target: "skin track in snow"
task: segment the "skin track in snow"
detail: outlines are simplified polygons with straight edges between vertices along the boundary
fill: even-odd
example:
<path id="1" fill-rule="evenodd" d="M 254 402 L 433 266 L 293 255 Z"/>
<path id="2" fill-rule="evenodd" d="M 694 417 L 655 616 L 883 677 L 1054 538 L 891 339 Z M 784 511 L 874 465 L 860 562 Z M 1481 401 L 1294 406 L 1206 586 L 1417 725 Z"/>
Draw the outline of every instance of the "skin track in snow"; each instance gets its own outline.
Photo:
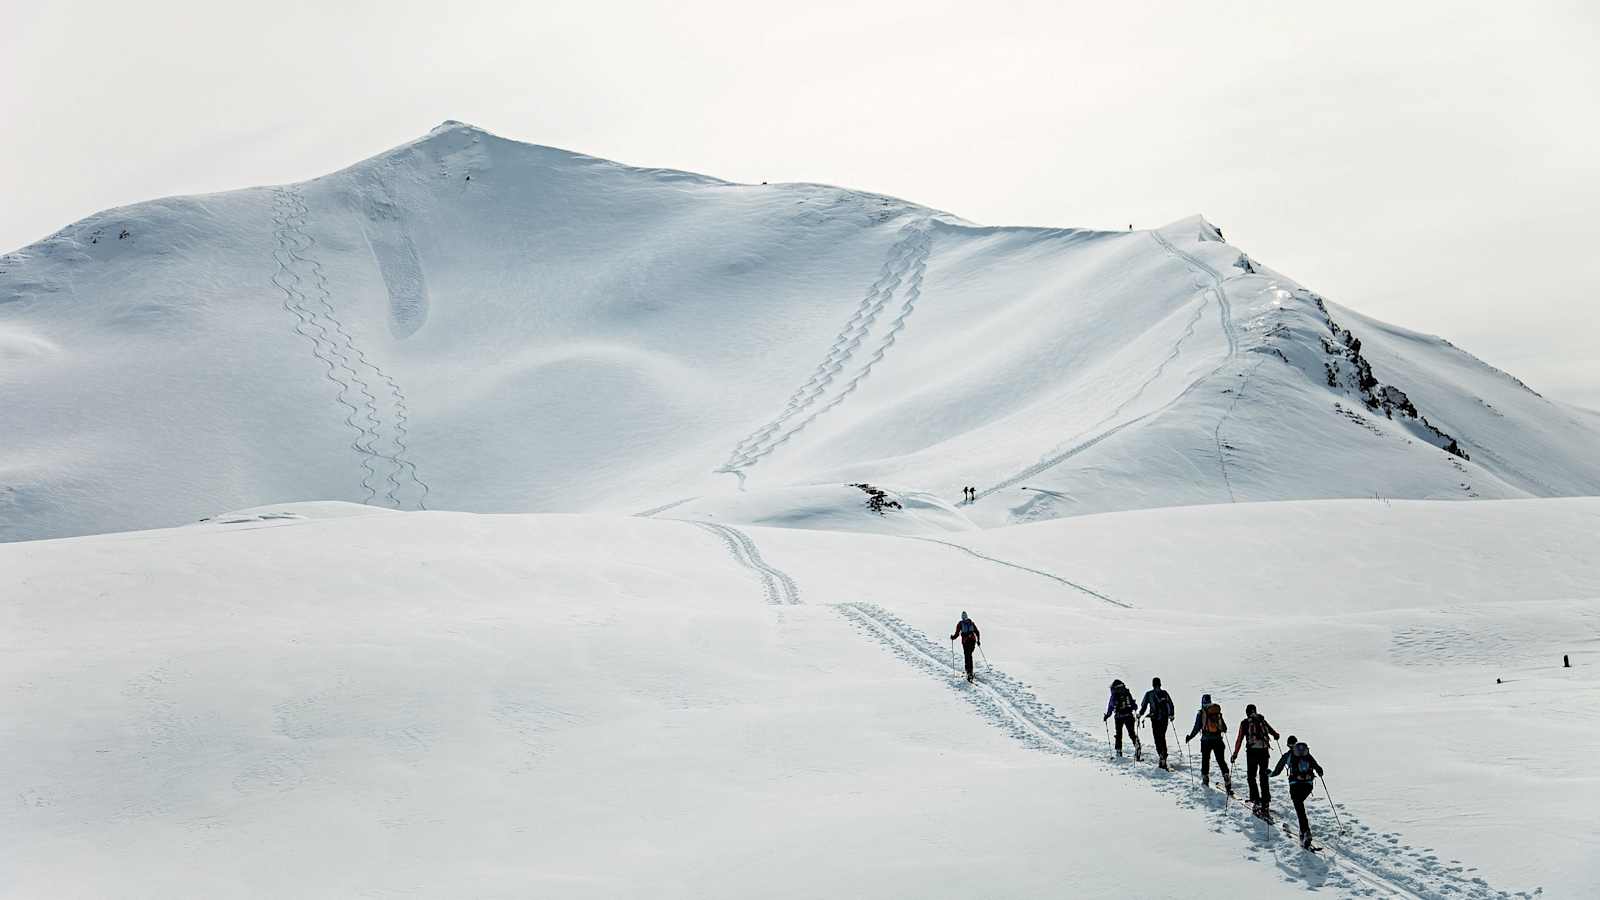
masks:
<path id="1" fill-rule="evenodd" d="M 1490 888 L 1482 879 L 1467 876 L 1465 866 L 1443 866 L 1430 850 L 1417 853 L 1397 849 L 1402 842 L 1397 834 L 1375 832 L 1345 810 L 1341 814 L 1348 822 L 1348 833 L 1340 833 L 1331 823 L 1314 825 L 1325 848 L 1331 851 L 1326 860 L 1302 853 L 1295 840 L 1282 838 L 1277 828 L 1219 793 L 1199 787 L 1197 783 L 1150 765 L 1134 767 L 1131 762 L 1109 764 L 1119 773 L 1141 779 L 1182 806 L 1208 812 L 1214 826 L 1231 828 L 1249 841 L 1255 853 L 1269 855 L 1285 876 L 1312 889 L 1331 887 L 1352 895 L 1387 896 L 1418 900 L 1457 898 L 1484 900 L 1535 896 L 1523 893 L 1511 894 Z M 982 717 L 1034 750 L 1107 764 L 1104 747 L 1038 698 L 1034 692 L 990 663 L 983 663 L 976 684 L 967 686 L 960 668 L 936 642 L 879 606 L 848 602 L 834 607 L 860 631 L 905 661 L 953 687 Z M 1278 796 L 1272 809 L 1280 818 L 1294 815 L 1286 796 Z"/>

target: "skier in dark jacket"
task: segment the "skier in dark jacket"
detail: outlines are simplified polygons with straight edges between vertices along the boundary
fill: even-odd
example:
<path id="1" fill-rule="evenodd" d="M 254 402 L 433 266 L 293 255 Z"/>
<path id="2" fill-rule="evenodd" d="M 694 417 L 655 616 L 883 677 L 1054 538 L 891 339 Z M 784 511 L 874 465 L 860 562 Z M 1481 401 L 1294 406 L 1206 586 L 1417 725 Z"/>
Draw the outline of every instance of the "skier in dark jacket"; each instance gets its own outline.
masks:
<path id="1" fill-rule="evenodd" d="M 966 678 L 971 683 L 974 679 L 974 671 L 973 654 L 976 646 L 981 645 L 981 636 L 979 630 L 974 621 L 970 619 L 964 610 L 954 632 L 949 639 L 954 640 L 958 637 L 961 639 L 964 656 Z"/>
<path id="2" fill-rule="evenodd" d="M 1266 816 L 1270 803 L 1270 780 L 1267 774 L 1270 761 L 1270 740 L 1279 736 L 1263 716 L 1259 714 L 1254 703 L 1246 706 L 1246 718 L 1240 723 L 1230 761 L 1235 763 L 1242 743 L 1247 749 L 1247 780 L 1251 802 L 1257 815 Z"/>
<path id="3" fill-rule="evenodd" d="M 1211 695 L 1203 694 L 1191 733 L 1185 738 L 1187 744 L 1197 734 L 1201 734 L 1201 777 L 1204 784 L 1209 787 L 1210 756 L 1214 755 L 1224 781 L 1225 790 L 1229 797 L 1233 795 L 1229 770 L 1224 758 L 1226 725 L 1220 705 L 1211 702 Z"/>
<path id="4" fill-rule="evenodd" d="M 1308 849 L 1312 847 L 1312 833 L 1304 802 L 1314 789 L 1314 778 L 1324 774 L 1322 768 L 1311 755 L 1307 743 L 1297 742 L 1295 736 L 1289 736 L 1291 749 L 1282 756 L 1271 773 L 1274 778 L 1287 767 L 1291 796 L 1298 818 L 1302 846 Z"/>
<path id="5" fill-rule="evenodd" d="M 1136 727 L 1136 706 L 1131 692 L 1119 678 L 1111 683 L 1109 700 L 1103 721 L 1115 714 L 1116 718 L 1115 731 L 1115 751 L 1118 756 L 1122 756 L 1122 732 L 1126 730 L 1133 744 L 1135 761 L 1142 759 L 1142 749 Z"/>
<path id="6" fill-rule="evenodd" d="M 1166 740 L 1166 733 L 1170 720 L 1175 717 L 1175 706 L 1169 694 L 1161 686 L 1161 679 L 1156 677 L 1152 679 L 1152 688 L 1144 694 L 1139 711 L 1139 717 L 1148 717 L 1151 722 L 1155 746 L 1158 753 L 1158 766 L 1163 769 L 1168 769 L 1167 759 L 1168 751 Z"/>

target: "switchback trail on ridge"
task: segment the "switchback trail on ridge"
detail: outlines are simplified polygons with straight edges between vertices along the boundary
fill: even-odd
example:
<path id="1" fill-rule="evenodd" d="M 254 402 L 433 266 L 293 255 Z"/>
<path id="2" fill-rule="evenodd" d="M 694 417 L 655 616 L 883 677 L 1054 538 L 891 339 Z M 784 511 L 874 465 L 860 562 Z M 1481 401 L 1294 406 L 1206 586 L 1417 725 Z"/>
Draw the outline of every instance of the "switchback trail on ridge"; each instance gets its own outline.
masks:
<path id="1" fill-rule="evenodd" d="M 1097 735 L 1080 730 L 1026 685 L 987 662 L 980 664 L 976 683 L 967 684 L 960 663 L 949 650 L 883 608 L 869 603 L 843 603 L 833 607 L 854 627 L 901 659 L 959 694 L 981 717 L 1033 750 L 1099 763 L 1126 777 L 1139 778 L 1183 807 L 1207 811 L 1215 829 L 1229 828 L 1250 842 L 1250 860 L 1266 853 L 1286 878 L 1309 889 L 1332 888 L 1351 896 L 1387 896 L 1419 900 L 1508 900 L 1534 897 L 1539 893 L 1495 891 L 1467 865 L 1442 862 L 1432 849 L 1406 846 L 1398 833 L 1375 831 L 1339 804 L 1343 832 L 1312 808 L 1315 829 L 1326 852 L 1320 856 L 1300 850 L 1293 837 L 1285 837 L 1277 824 L 1262 821 L 1238 803 L 1189 779 L 1175 757 L 1169 757 L 1170 773 L 1151 764 L 1117 763 L 1108 760 L 1109 749 Z M 1286 797 L 1278 795 L 1271 810 L 1278 822 L 1293 822 L 1295 815 Z"/>

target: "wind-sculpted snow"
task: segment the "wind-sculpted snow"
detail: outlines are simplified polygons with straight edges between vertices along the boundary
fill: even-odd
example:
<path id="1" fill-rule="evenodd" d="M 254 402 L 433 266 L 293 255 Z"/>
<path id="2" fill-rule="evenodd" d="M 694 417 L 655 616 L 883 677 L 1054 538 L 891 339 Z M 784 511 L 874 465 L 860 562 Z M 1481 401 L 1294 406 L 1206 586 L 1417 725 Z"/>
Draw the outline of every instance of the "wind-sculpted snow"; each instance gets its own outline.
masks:
<path id="1" fill-rule="evenodd" d="M 774 605 L 797 605 L 801 602 L 798 587 L 787 574 L 765 562 L 753 540 L 745 532 L 733 527 L 707 522 L 694 522 L 693 524 L 718 536 L 738 564 L 753 571 L 760 578 L 767 602 Z"/>
<path id="2" fill-rule="evenodd" d="M 1411 847 L 1398 833 L 1376 831 L 1339 804 L 1339 824 L 1307 801 L 1323 855 L 1305 852 L 1276 825 L 1255 817 L 1247 806 L 1218 791 L 1201 787 L 1188 761 L 1194 758 L 1175 735 L 1169 740 L 1171 772 L 1125 758 L 1113 759 L 1102 740 L 1077 728 L 1027 686 L 985 660 L 978 663 L 976 683 L 966 683 L 961 663 L 951 647 L 943 647 L 883 608 L 870 603 L 844 603 L 834 607 L 858 629 L 901 659 L 955 690 L 980 716 L 1033 750 L 1101 763 L 1122 776 L 1138 779 L 1184 808 L 1206 812 L 1213 830 L 1229 829 L 1249 842 L 1248 858 L 1271 861 L 1285 879 L 1313 889 L 1331 888 L 1349 896 L 1385 896 L 1424 900 L 1506 900 L 1538 896 L 1542 891 L 1512 893 L 1491 889 L 1484 879 L 1471 875 L 1476 870 L 1457 861 L 1443 861 L 1432 849 Z M 1284 790 L 1276 793 L 1272 812 L 1278 823 L 1293 823 L 1296 816 Z M 1236 784 L 1243 788 L 1243 770 Z"/>

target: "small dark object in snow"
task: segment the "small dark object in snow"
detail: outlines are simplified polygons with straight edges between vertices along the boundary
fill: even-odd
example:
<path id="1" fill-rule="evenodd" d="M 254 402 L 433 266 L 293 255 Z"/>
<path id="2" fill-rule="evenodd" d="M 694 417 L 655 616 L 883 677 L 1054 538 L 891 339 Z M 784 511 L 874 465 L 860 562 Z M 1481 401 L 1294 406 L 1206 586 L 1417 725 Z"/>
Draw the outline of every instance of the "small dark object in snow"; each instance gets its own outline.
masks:
<path id="1" fill-rule="evenodd" d="M 1564 653 L 1563 658 L 1563 668 L 1570 668 L 1570 660 L 1568 655 Z"/>

